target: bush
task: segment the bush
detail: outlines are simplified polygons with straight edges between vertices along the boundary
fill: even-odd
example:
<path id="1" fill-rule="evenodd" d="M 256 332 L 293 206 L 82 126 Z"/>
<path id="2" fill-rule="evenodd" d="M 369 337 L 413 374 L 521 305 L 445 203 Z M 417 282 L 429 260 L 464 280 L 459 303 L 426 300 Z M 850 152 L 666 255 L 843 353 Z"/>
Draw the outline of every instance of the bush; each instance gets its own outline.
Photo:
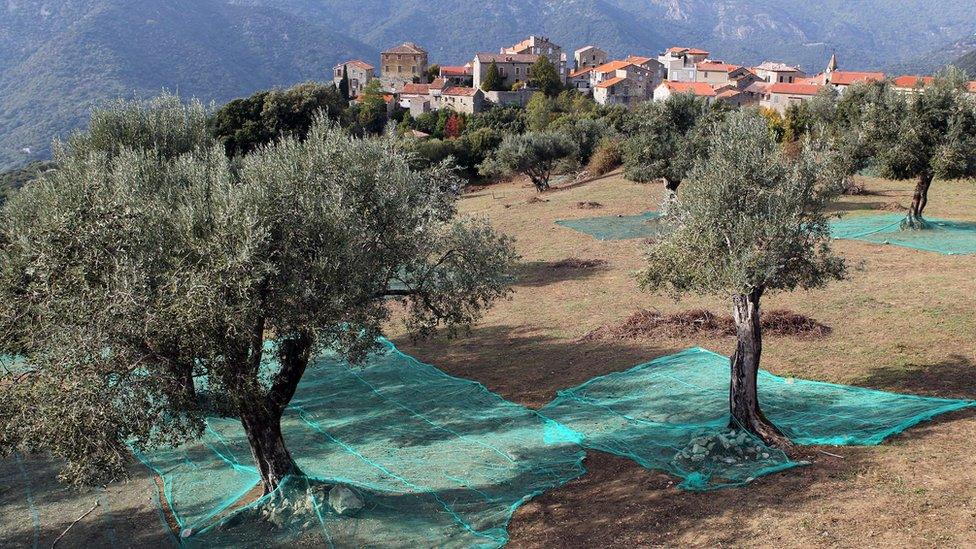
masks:
<path id="1" fill-rule="evenodd" d="M 621 165 L 622 161 L 621 145 L 619 140 L 614 138 L 604 138 L 598 144 L 590 160 L 588 170 L 592 175 L 597 176 L 603 175 L 615 169 Z"/>

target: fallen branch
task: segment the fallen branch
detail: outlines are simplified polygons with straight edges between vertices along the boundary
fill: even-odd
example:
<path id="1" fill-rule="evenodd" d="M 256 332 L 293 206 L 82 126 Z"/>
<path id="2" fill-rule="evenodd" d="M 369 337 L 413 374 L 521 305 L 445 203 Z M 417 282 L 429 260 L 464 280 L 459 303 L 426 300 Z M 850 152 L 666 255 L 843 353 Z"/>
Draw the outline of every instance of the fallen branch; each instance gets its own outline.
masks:
<path id="1" fill-rule="evenodd" d="M 833 457 L 841 459 L 844 459 L 844 457 L 840 455 L 835 454 L 821 450 L 818 449 L 817 451 L 823 454 Z"/>
<path id="2" fill-rule="evenodd" d="M 99 506 L 99 502 L 96 500 L 93 506 L 86 512 L 73 521 L 52 543 L 52 549 L 54 549 L 58 543 L 68 532 L 71 528 L 95 510 Z"/>

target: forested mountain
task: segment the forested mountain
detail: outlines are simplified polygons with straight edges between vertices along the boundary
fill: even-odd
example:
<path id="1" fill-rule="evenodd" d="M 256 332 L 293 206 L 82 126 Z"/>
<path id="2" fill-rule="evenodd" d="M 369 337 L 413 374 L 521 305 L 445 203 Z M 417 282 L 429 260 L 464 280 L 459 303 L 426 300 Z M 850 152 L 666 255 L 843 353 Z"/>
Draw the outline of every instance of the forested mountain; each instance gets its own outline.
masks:
<path id="1" fill-rule="evenodd" d="M 931 54 L 942 45 L 962 41 L 976 30 L 976 10 L 969 0 L 681 0 L 269 0 L 0 0 L 0 166 L 45 156 L 50 139 L 78 126 L 92 103 L 117 96 L 148 95 L 165 88 L 209 100 L 221 101 L 260 89 L 313 78 L 325 79 L 331 66 L 343 58 L 361 57 L 378 65 L 378 51 L 405 40 L 417 41 L 431 52 L 431 62 L 464 63 L 477 51 L 492 51 L 532 34 L 548 35 L 569 50 L 591 43 L 606 47 L 613 55 L 654 54 L 671 45 L 691 45 L 711 49 L 714 57 L 742 63 L 758 63 L 766 59 L 790 62 L 816 72 L 835 51 L 845 69 L 923 70 L 952 60 Z"/>
<path id="2" fill-rule="evenodd" d="M 973 76 L 976 75 L 976 48 L 974 50 L 959 58 L 954 64 L 958 67 L 966 71 L 969 75 Z"/>
<path id="3" fill-rule="evenodd" d="M 3 0 L 0 8 L 0 100 L 0 166 L 22 163 L 30 159 L 46 157 L 51 139 L 83 124 L 91 105 L 109 98 L 154 95 L 164 88 L 208 101 L 223 101 L 260 89 L 310 79 L 331 78 L 330 68 L 342 58 L 372 56 L 373 48 L 298 16 L 269 7 L 243 7 L 218 0 Z"/>
<path id="4" fill-rule="evenodd" d="M 378 49 L 408 38 L 427 46 L 435 58 L 452 63 L 466 61 L 474 50 L 495 50 L 501 45 L 519 40 L 529 33 L 546 34 L 570 50 L 589 43 L 599 43 L 616 55 L 640 52 L 654 53 L 670 45 L 694 45 L 711 50 L 715 56 L 744 63 L 758 63 L 765 59 L 777 59 L 819 70 L 834 50 L 848 69 L 882 68 L 912 60 L 976 31 L 976 13 L 971 0 L 811 0 L 617 0 L 403 0 L 239 0 L 252 5 L 272 6 L 313 18 L 337 20 L 350 33 Z"/>

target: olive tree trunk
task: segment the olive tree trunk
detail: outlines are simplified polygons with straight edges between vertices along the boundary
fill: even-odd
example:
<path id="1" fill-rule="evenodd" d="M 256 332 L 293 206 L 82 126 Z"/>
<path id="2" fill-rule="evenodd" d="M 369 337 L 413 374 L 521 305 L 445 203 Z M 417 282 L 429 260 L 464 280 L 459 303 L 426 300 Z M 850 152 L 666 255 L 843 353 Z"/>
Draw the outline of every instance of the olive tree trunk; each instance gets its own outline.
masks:
<path id="1" fill-rule="evenodd" d="M 281 368 L 275 377 L 272 386 L 264 397 L 251 400 L 244 400 L 239 406 L 240 419 L 248 439 L 254 461 L 261 477 L 264 493 L 267 494 L 277 489 L 283 480 L 290 475 L 298 475 L 302 474 L 286 446 L 281 429 L 281 417 L 293 397 L 309 363 L 312 349 L 312 337 L 306 334 L 300 334 L 283 340 L 280 345 L 279 356 Z"/>
<path id="2" fill-rule="evenodd" d="M 922 215 L 927 204 L 927 195 L 933 179 L 932 175 L 928 173 L 923 173 L 918 177 L 918 181 L 915 188 L 911 205 L 906 218 L 901 225 L 905 229 L 923 229 L 927 226 Z"/>
<path id="3" fill-rule="evenodd" d="M 281 414 L 260 405 L 241 411 L 241 421 L 247 436 L 253 458 L 261 478 L 264 494 L 268 494 L 277 488 L 286 477 L 300 472 L 285 444 L 281 429 Z"/>
<path id="4" fill-rule="evenodd" d="M 743 428 L 759 437 L 768 445 L 788 450 L 792 445 L 788 438 L 765 417 L 759 406 L 757 386 L 757 377 L 762 349 L 760 306 L 762 288 L 747 294 L 738 295 L 733 298 L 733 310 L 737 336 L 737 347 L 731 358 L 731 375 L 729 399 L 731 417 L 731 428 Z"/>

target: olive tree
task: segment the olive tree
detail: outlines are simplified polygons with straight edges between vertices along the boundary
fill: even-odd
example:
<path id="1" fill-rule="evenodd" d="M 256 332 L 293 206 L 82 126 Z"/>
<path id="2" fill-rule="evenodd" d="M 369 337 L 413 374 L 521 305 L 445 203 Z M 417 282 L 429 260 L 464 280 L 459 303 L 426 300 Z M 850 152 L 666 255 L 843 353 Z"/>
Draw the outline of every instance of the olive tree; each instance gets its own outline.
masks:
<path id="1" fill-rule="evenodd" d="M 560 132 L 530 132 L 520 135 L 509 135 L 504 138 L 499 146 L 494 152 L 481 166 L 479 170 L 482 175 L 490 176 L 494 175 L 507 176 L 522 174 L 528 176 L 539 192 L 548 190 L 550 177 L 561 161 L 574 158 L 578 153 L 578 147 L 569 136 Z"/>
<path id="2" fill-rule="evenodd" d="M 763 415 L 758 400 L 757 377 L 762 349 L 760 300 L 771 292 L 819 287 L 844 275 L 844 262 L 831 253 L 826 205 L 838 192 L 838 177 L 832 153 L 808 140 L 797 158 L 790 159 L 780 148 L 762 116 L 750 110 L 734 114 L 720 127 L 709 147 L 708 158 L 700 161 L 691 170 L 661 238 L 648 249 L 646 268 L 638 275 L 642 289 L 669 292 L 677 298 L 683 294 L 722 295 L 731 301 L 737 336 L 736 350 L 731 358 L 730 411 L 733 424 L 752 432 L 769 444 L 784 448 L 791 446 L 787 438 Z"/>
<path id="3" fill-rule="evenodd" d="M 661 102 L 648 102 L 640 105 L 630 118 L 623 147 L 624 176 L 640 183 L 663 179 L 669 194 L 666 198 L 664 210 L 667 210 L 678 188 L 699 156 L 706 153 L 709 134 L 714 123 L 723 116 L 723 107 L 713 107 L 703 98 L 688 94 L 676 94 Z"/>
<path id="4" fill-rule="evenodd" d="M 77 150 L 69 142 L 58 154 L 58 167 L 7 204 L 0 227 L 0 352 L 22 355 L 26 368 L 0 379 L 5 395 L 0 408 L 0 445 L 47 451 L 68 461 L 65 476 L 74 481 L 103 480 L 120 474 L 131 445 L 138 449 L 182 442 L 200 434 L 206 413 L 215 413 L 240 419 L 266 492 L 275 489 L 286 475 L 299 473 L 282 434 L 280 420 L 314 356 L 329 348 L 355 362 L 365 359 L 396 310 L 411 332 L 422 336 L 445 325 L 450 331 L 465 328 L 508 289 L 508 273 L 516 259 L 511 242 L 482 220 L 459 217 L 456 211 L 456 175 L 443 164 L 415 171 L 390 138 L 367 140 L 352 138 L 320 116 L 304 139 L 285 137 L 238 160 L 227 159 L 222 146 L 206 141 L 180 154 L 161 154 L 153 147 L 131 147 L 124 136 L 110 146 Z M 125 118 L 136 111 L 157 119 L 153 106 L 94 115 Z M 152 129 L 163 134 L 182 131 L 165 124 Z"/>
<path id="5" fill-rule="evenodd" d="M 935 78 L 932 84 L 916 94 L 899 94 L 887 84 L 878 84 L 850 98 L 843 98 L 837 109 L 845 115 L 841 120 L 848 130 L 846 139 L 860 149 L 859 156 L 876 167 L 881 176 L 896 180 L 916 179 L 911 205 L 902 224 L 902 229 L 923 229 L 927 227 L 923 214 L 928 201 L 928 192 L 935 179 L 976 178 L 976 104 L 966 92 L 967 80 L 965 73 L 951 67 Z"/>

